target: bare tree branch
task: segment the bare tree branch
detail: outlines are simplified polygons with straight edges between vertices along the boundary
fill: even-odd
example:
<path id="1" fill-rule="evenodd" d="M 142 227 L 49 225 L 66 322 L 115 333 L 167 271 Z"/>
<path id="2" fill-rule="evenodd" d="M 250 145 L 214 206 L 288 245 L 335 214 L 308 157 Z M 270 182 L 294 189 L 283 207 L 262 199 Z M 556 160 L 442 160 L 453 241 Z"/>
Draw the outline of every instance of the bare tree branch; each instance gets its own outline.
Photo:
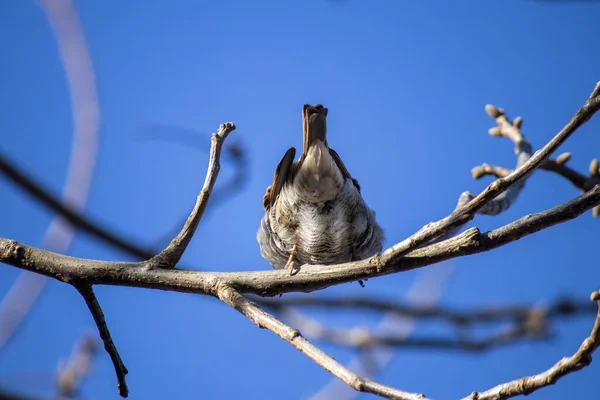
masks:
<path id="1" fill-rule="evenodd" d="M 211 195 L 211 201 L 206 210 L 214 209 L 215 205 L 223 203 L 224 201 L 232 198 L 243 189 L 248 181 L 249 169 L 247 165 L 247 161 L 246 151 L 239 137 L 234 141 L 229 140 L 224 149 L 226 157 L 224 161 L 230 160 L 233 165 L 233 176 L 227 181 L 215 187 Z M 149 124 L 138 128 L 139 136 L 144 139 L 159 140 L 171 143 L 178 143 L 186 147 L 203 152 L 207 150 L 203 140 L 206 135 L 195 130 L 168 124 Z M 155 241 L 155 245 L 159 247 L 163 247 L 162 243 L 168 243 L 180 232 L 180 227 L 184 225 L 188 217 L 187 213 L 182 220 L 178 223 L 166 234 Z"/>
<path id="2" fill-rule="evenodd" d="M 423 306 L 433 306 L 439 302 L 448 280 L 455 270 L 454 265 L 440 265 L 435 268 L 425 269 L 410 287 L 403 295 L 404 301 Z M 380 346 L 382 347 L 362 348 L 356 356 L 345 365 L 358 374 L 372 379 L 390 363 L 397 352 L 394 348 Z M 392 334 L 398 337 L 408 338 L 416 327 L 416 320 L 392 313 L 386 313 L 381 320 L 371 331 L 375 334 Z M 342 381 L 334 377 L 330 381 L 311 396 L 309 400 L 327 400 L 331 399 L 344 400 L 352 400 L 358 393 Z M 284 310 L 300 315 L 309 321 L 313 319 L 301 313 L 295 308 L 285 308 Z M 305 331 L 305 327 L 299 326 L 300 330 Z"/>
<path id="3" fill-rule="evenodd" d="M 270 330 L 305 354 L 319 365 L 345 382 L 357 391 L 375 394 L 389 399 L 408 400 L 415 400 L 420 399 L 425 400 L 425 396 L 421 394 L 406 392 L 381 384 L 355 374 L 303 337 L 299 331 L 281 322 L 272 315 L 267 313 L 255 304 L 249 301 L 232 288 L 222 284 L 217 291 L 217 296 L 224 302 L 239 311 L 259 327 Z"/>
<path id="4" fill-rule="evenodd" d="M 75 284 L 75 287 L 84 299 L 93 317 L 98 329 L 100 336 L 103 340 L 105 349 L 110 356 L 114 366 L 118 381 L 118 388 L 119 394 L 123 397 L 128 397 L 128 389 L 125 377 L 128 371 L 124 364 L 112 339 L 102 310 L 91 286 L 83 284 Z"/>
<path id="5" fill-rule="evenodd" d="M 295 346 L 355 389 L 390 398 L 422 398 L 420 395 L 404 392 L 361 377 L 344 367 L 301 336 L 298 331 L 284 324 L 243 297 L 240 293 L 253 293 L 266 296 L 295 291 L 307 292 L 342 283 L 413 269 L 455 257 L 489 250 L 503 245 L 555 224 L 572 219 L 600 203 L 600 186 L 596 186 L 582 195 L 566 203 L 536 214 L 526 216 L 502 227 L 482 234 L 474 227 L 459 235 L 438 243 L 420 248 L 425 243 L 464 223 L 514 185 L 518 189 L 523 179 L 544 162 L 553 151 L 600 108 L 600 82 L 586 102 L 564 128 L 539 151 L 529 158 L 526 149 L 522 152 L 527 159 L 509 175 L 495 181 L 465 205 L 460 206 L 446 218 L 426 226 L 407 239 L 366 260 L 330 266 L 303 266 L 300 272 L 293 276 L 285 271 L 228 272 L 224 273 L 156 268 L 156 258 L 143 262 L 110 262 L 79 259 L 45 251 L 0 238 L 0 261 L 25 269 L 40 273 L 74 285 L 86 300 L 95 319 L 119 377 L 121 394 L 126 395 L 124 376 L 126 371 L 111 340 L 99 306 L 90 286 L 96 284 L 108 284 L 156 288 L 215 296 L 244 314 L 259 326 L 268 328 Z M 219 151 L 217 140 L 213 140 L 212 154 L 204 187 L 184 228 L 162 255 L 167 265 L 174 265 L 185 249 L 199 221 L 217 176 Z M 510 136 L 522 148 L 523 140 Z M 501 116 L 495 111 L 497 121 Z M 520 123 L 512 122 L 517 128 Z"/>
<path id="6" fill-rule="evenodd" d="M 305 265 L 298 274 L 291 276 L 286 271 L 274 270 L 243 272 L 215 272 L 188 270 L 157 269 L 149 271 L 146 262 L 114 262 L 82 259 L 53 253 L 22 244 L 12 240 L 0 238 L 0 261 L 21 268 L 49 276 L 68 283 L 75 281 L 92 285 L 97 284 L 120 285 L 161 289 L 215 296 L 218 284 L 225 284 L 242 293 L 254 293 L 263 297 L 292 292 L 308 292 L 323 289 L 330 286 L 414 269 L 456 257 L 483 252 L 502 246 L 548 227 L 574 218 L 600 203 L 600 185 L 594 189 L 566 203 L 539 213 L 526 216 L 502 227 L 481 234 L 477 228 L 472 228 L 453 238 L 413 251 L 401 258 L 382 262 L 377 255 L 369 259 L 334 265 Z"/>
<path id="7" fill-rule="evenodd" d="M 182 255 L 192 237 L 206 207 L 209 197 L 217 178 L 220 167 L 220 158 L 222 146 L 229 133 L 235 129 L 235 125 L 231 123 L 222 124 L 217 132 L 213 136 L 209 164 L 205 182 L 192 212 L 181 232 L 164 251 L 149 260 L 142 263 L 130 263 L 137 266 L 143 265 L 145 270 L 149 271 L 158 267 L 174 266 Z M 128 370 L 123 363 L 111 337 L 105 321 L 103 313 L 92 288 L 93 283 L 89 283 L 84 279 L 79 279 L 71 276 L 67 281 L 74 286 L 84 298 L 93 316 L 106 349 L 110 356 L 114 366 L 118 380 L 118 386 L 119 394 L 124 397 L 128 397 L 128 390 L 125 378 Z"/>
<path id="8" fill-rule="evenodd" d="M 591 294 L 591 300 L 598 303 L 598 312 L 591 332 L 589 337 L 585 339 L 575 354 L 570 357 L 563 358 L 552 367 L 544 372 L 539 374 L 522 378 L 506 383 L 497 386 L 484 392 L 474 392 L 463 400 L 501 400 L 521 395 L 526 395 L 546 386 L 554 384 L 560 379 L 566 375 L 579 370 L 590 364 L 592 360 L 592 354 L 600 345 L 600 290 Z"/>
<path id="9" fill-rule="evenodd" d="M 596 305 L 587 301 L 580 301 L 569 298 L 558 299 L 545 306 L 533 305 L 492 306 L 466 309 L 462 310 L 437 305 L 431 306 L 424 306 L 379 298 L 361 297 L 287 296 L 279 298 L 249 298 L 257 303 L 274 311 L 279 312 L 290 306 L 331 309 L 335 310 L 344 309 L 355 311 L 367 310 L 373 312 L 389 312 L 422 320 L 439 319 L 460 327 L 479 323 L 518 322 L 534 319 L 543 318 L 547 319 L 596 313 Z"/>
<path id="10" fill-rule="evenodd" d="M 379 346 L 402 348 L 414 348 L 436 350 L 479 352 L 516 343 L 525 339 L 536 340 L 545 340 L 550 338 L 550 334 L 546 320 L 540 319 L 526 323 L 510 324 L 483 338 L 471 337 L 464 332 L 449 338 L 438 336 L 410 336 L 399 333 L 378 333 L 366 327 L 354 327 L 350 329 L 343 329 L 327 327 L 312 319 L 307 318 L 293 309 L 287 309 L 282 313 L 293 325 L 298 327 L 308 336 L 316 340 L 346 347 L 359 348 L 371 348 Z"/>
<path id="11" fill-rule="evenodd" d="M 479 195 L 475 196 L 467 203 L 458 207 L 453 213 L 439 221 L 430 223 L 408 238 L 384 251 L 381 255 L 382 263 L 401 257 L 414 249 L 454 228 L 464 224 L 473 218 L 475 214 L 492 200 L 523 179 L 539 166 L 569 137 L 582 125 L 590 119 L 600 108 L 600 82 L 598 82 L 585 102 L 571 119 L 548 143 L 508 176 L 495 180 L 483 191 Z M 498 120 L 499 115 L 491 115 Z M 467 191 L 465 195 L 471 197 Z"/>
<path id="12" fill-rule="evenodd" d="M 206 208 L 220 169 L 220 157 L 223 144 L 229 133 L 235 129 L 235 124 L 228 122 L 221 124 L 217 133 L 213 134 L 211 141 L 211 148 L 207 174 L 204 185 L 198 196 L 194 208 L 185 223 L 180 233 L 174 238 L 166 249 L 148 261 L 149 268 L 174 268 L 179 261 L 191 239 L 201 219 Z"/>

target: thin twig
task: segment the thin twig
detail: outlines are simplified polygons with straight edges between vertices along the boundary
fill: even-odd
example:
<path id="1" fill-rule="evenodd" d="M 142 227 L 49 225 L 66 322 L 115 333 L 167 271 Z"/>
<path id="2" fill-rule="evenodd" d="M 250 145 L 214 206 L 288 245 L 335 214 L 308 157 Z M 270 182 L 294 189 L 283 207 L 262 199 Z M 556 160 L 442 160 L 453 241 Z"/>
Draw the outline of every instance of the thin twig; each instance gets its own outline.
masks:
<path id="1" fill-rule="evenodd" d="M 373 381 L 355 374 L 303 337 L 299 331 L 290 327 L 245 298 L 232 288 L 224 285 L 218 289 L 217 294 L 222 301 L 234 308 L 244 315 L 260 328 L 268 329 L 298 349 L 326 370 L 330 372 L 359 392 L 365 392 L 375 394 L 389 399 L 408 400 L 426 399 L 424 395 L 402 391 Z"/>
<path id="2" fill-rule="evenodd" d="M 598 311 L 590 336 L 583 341 L 576 353 L 569 357 L 566 357 L 557 362 L 553 367 L 539 374 L 522 378 L 499 385 L 484 392 L 474 392 L 463 400 L 502 400 L 521 395 L 527 395 L 541 388 L 554 384 L 564 376 L 588 366 L 592 360 L 592 354 L 600 345 L 600 290 L 591 294 L 591 300 L 598 303 Z"/>
<path id="3" fill-rule="evenodd" d="M 525 339 L 538 340 L 546 340 L 550 338 L 550 334 L 546 320 L 540 319 L 533 323 L 522 323 L 510 324 L 482 338 L 471 337 L 463 332 L 455 337 L 429 336 L 409 336 L 402 333 L 378 333 L 366 327 L 355 327 L 348 329 L 330 328 L 291 309 L 287 309 L 282 313 L 286 320 L 303 331 L 306 335 L 316 340 L 346 347 L 366 349 L 380 346 L 400 348 L 415 348 L 433 350 L 439 350 L 479 352 L 520 342 Z"/>
<path id="4" fill-rule="evenodd" d="M 98 329 L 101 339 L 103 340 L 104 346 L 112 361 L 117 377 L 119 394 L 123 397 L 128 397 L 128 389 L 126 381 L 126 375 L 128 371 L 124 364 L 112 339 L 102 310 L 91 286 L 83 284 L 76 284 L 74 285 L 85 301 L 93 317 Z"/>
<path id="5" fill-rule="evenodd" d="M 458 208 L 448 216 L 436 222 L 430 223 L 408 238 L 392 246 L 381 254 L 381 258 L 384 263 L 388 261 L 398 259 L 414 249 L 429 241 L 438 237 L 454 227 L 460 226 L 472 219 L 476 212 L 509 188 L 523 179 L 539 166 L 569 137 L 582 125 L 590 119 L 600 108 L 600 82 L 598 82 L 586 101 L 566 125 L 542 148 L 535 153 L 523 164 L 506 177 L 495 180 L 485 189 L 466 204 Z"/>
<path id="6" fill-rule="evenodd" d="M 425 269 L 406 292 L 403 296 L 405 301 L 416 305 L 431 306 L 438 304 L 443 294 L 447 282 L 455 270 L 454 263 L 448 263 L 429 269 Z M 390 363 L 397 351 L 389 347 L 362 348 L 355 357 L 346 364 L 347 368 L 358 374 L 372 379 Z M 386 313 L 381 320 L 371 331 L 376 334 L 392 334 L 398 337 L 409 337 L 415 329 L 417 324 L 417 320 L 392 313 Z M 331 399 L 342 400 L 351 400 L 358 396 L 357 392 L 336 377 L 332 377 L 330 381 L 311 396 L 309 400 L 327 400 Z M 287 308 L 298 314 L 297 309 Z M 304 330 L 303 326 L 299 326 L 300 330 Z"/>
<path id="7" fill-rule="evenodd" d="M 519 116 L 512 122 L 502 109 L 489 104 L 485 107 L 488 114 L 495 119 L 497 126 L 488 131 L 493 136 L 498 136 L 507 138 L 513 142 L 515 154 L 517 155 L 517 161 L 515 170 L 518 170 L 526 164 L 532 156 L 533 151 L 531 145 L 524 137 L 520 129 L 522 120 Z M 515 183 L 507 190 L 488 202 L 477 211 L 478 214 L 496 215 L 507 210 L 515 202 L 525 185 L 526 180 L 529 174 L 525 174 L 523 178 Z M 474 199 L 475 195 L 469 192 L 465 192 L 460 196 L 465 204 Z M 495 173 L 499 174 L 501 172 L 496 169 Z M 500 176 L 497 178 L 505 178 Z"/>
<path id="8" fill-rule="evenodd" d="M 247 183 L 249 171 L 246 151 L 239 138 L 235 141 L 229 140 L 228 144 L 224 147 L 225 156 L 224 161 L 231 160 L 233 167 L 233 176 L 227 181 L 215 187 L 212 192 L 211 199 L 203 218 L 206 218 L 206 213 L 211 210 L 240 193 Z M 155 139 L 178 143 L 196 150 L 205 151 L 206 149 L 202 140 L 204 134 L 199 135 L 196 131 L 171 125 L 155 124 L 142 127 L 141 129 L 145 138 L 150 139 Z M 187 220 L 188 216 L 187 214 L 165 234 L 154 241 L 156 247 L 164 247 L 163 243 L 169 243 L 178 233 Z"/>
<path id="9" fill-rule="evenodd" d="M 162 252 L 152 258 L 148 263 L 148 268 L 173 268 L 179 261 L 194 234 L 206 208 L 220 169 L 220 157 L 223 144 L 229 133 L 235 129 L 235 124 L 228 122 L 220 125 L 219 130 L 212 135 L 211 144 L 210 156 L 207 173 L 203 187 L 198 196 L 194 207 L 191 213 L 180 232 Z"/>

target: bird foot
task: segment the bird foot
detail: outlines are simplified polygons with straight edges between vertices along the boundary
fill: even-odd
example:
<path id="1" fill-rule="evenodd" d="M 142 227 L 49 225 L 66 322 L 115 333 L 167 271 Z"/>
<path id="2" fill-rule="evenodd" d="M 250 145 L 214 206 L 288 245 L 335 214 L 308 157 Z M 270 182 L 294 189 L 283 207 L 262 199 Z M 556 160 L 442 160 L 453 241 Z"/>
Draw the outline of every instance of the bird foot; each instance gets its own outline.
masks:
<path id="1" fill-rule="evenodd" d="M 297 250 L 297 245 L 294 245 L 291 252 L 288 260 L 285 266 L 285 268 L 289 270 L 290 276 L 292 276 L 299 272 L 299 269 L 296 265 L 295 259 L 295 255 Z"/>

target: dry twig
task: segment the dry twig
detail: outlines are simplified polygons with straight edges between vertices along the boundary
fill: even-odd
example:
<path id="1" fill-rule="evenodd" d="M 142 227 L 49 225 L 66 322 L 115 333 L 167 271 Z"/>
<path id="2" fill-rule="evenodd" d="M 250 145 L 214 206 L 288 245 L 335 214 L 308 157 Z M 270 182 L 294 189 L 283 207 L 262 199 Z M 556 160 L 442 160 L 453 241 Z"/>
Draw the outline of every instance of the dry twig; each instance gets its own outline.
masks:
<path id="1" fill-rule="evenodd" d="M 224 302 L 239 311 L 259 327 L 268 329 L 295 347 L 325 369 L 333 374 L 359 392 L 365 392 L 375 394 L 389 399 L 408 400 L 426 400 L 425 396 L 421 394 L 406 392 L 381 384 L 355 374 L 303 337 L 299 331 L 281 322 L 272 315 L 267 313 L 255 304 L 249 301 L 232 288 L 222 285 L 218 290 L 217 295 Z"/>
<path id="2" fill-rule="evenodd" d="M 372 312 L 391 312 L 396 314 L 421 320 L 439 319 L 459 327 L 476 324 L 506 322 L 520 323 L 533 319 L 546 319 L 590 314 L 597 312 L 594 303 L 567 298 L 558 299 L 545 306 L 533 305 L 489 306 L 472 309 L 457 309 L 441 306 L 424 306 L 378 298 L 364 297 L 335 297 L 313 296 L 288 296 L 279 298 L 250 298 L 263 306 L 278 312 L 282 311 L 289 307 L 315 307 L 338 310 L 345 309 L 354 311 L 365 310 Z"/>
<path id="3" fill-rule="evenodd" d="M 128 389 L 125 377 L 128 371 L 123 362 L 113 341 L 109 330 L 105 320 L 104 314 L 96 297 L 91 285 L 81 284 L 73 284 L 84 299 L 93 317 L 98 329 L 101 339 L 103 340 L 104 346 L 112 361 L 116 374 L 118 382 L 118 388 L 119 394 L 123 397 L 128 397 Z"/>
<path id="4" fill-rule="evenodd" d="M 401 333 L 379 333 L 365 327 L 356 327 L 349 329 L 338 329 L 324 326 L 315 320 L 306 317 L 292 308 L 283 311 L 283 315 L 295 326 L 302 327 L 302 331 L 307 335 L 319 341 L 331 343 L 336 345 L 355 348 L 368 349 L 379 346 L 402 348 L 414 348 L 436 350 L 479 352 L 502 346 L 511 345 L 524 339 L 543 340 L 550 338 L 547 321 L 542 319 L 531 320 L 526 323 L 511 324 L 483 338 L 470 337 L 465 331 L 451 338 L 431 336 L 408 336 Z"/>
<path id="5" fill-rule="evenodd" d="M 522 378 L 499 385 L 484 392 L 474 392 L 463 400 L 502 400 L 521 395 L 527 395 L 543 387 L 554 384 L 560 379 L 566 375 L 579 370 L 590 364 L 592 360 L 592 354 L 600 345 L 600 290 L 591 294 L 591 300 L 598 303 L 598 312 L 590 336 L 583 341 L 576 353 L 570 357 L 566 357 L 562 359 L 549 369 L 539 374 Z"/>
<path id="6" fill-rule="evenodd" d="M 174 238 L 166 249 L 148 261 L 148 268 L 174 268 L 179 261 L 191 239 L 203 215 L 220 170 L 220 157 L 223 144 L 229 133 L 235 129 L 235 125 L 230 122 L 221 124 L 217 133 L 212 134 L 209 164 L 204 185 L 197 198 L 195 206 L 178 235 Z"/>

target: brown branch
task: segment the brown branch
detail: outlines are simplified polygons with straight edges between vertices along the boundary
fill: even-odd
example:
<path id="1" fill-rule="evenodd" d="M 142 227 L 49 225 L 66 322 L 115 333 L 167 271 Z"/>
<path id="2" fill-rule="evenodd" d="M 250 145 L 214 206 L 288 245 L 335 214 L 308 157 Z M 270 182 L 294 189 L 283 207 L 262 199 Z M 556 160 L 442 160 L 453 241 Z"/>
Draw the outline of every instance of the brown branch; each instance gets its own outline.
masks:
<path id="1" fill-rule="evenodd" d="M 431 336 L 408 336 L 401 333 L 397 334 L 390 333 L 379 334 L 365 327 L 355 327 L 348 329 L 343 329 L 326 327 L 313 319 L 307 318 L 298 313 L 284 313 L 294 326 L 303 331 L 308 336 L 316 340 L 330 343 L 340 346 L 355 348 L 370 348 L 383 346 L 387 347 L 408 348 L 415 348 L 433 350 L 479 352 L 516 343 L 526 339 L 535 340 L 546 340 L 550 338 L 550 333 L 545 320 L 538 320 L 533 323 L 524 323 L 512 324 L 482 338 L 471 337 L 464 333 L 451 338 Z"/>
<path id="2" fill-rule="evenodd" d="M 402 295 L 404 301 L 413 304 L 428 305 L 432 306 L 439 303 L 447 282 L 456 269 L 449 263 L 445 265 L 423 271 Z M 378 347 L 374 348 L 363 348 L 351 359 L 345 365 L 356 373 L 372 379 L 390 363 L 396 353 L 396 349 L 388 347 Z M 371 332 L 377 334 L 392 332 L 398 336 L 409 337 L 415 329 L 418 322 L 414 319 L 405 317 L 390 313 L 386 313 L 377 325 L 372 328 Z M 327 400 L 331 399 L 346 400 L 351 400 L 359 394 L 342 381 L 333 376 L 326 384 L 309 397 L 310 400 Z M 289 307 L 285 309 L 287 313 L 292 313 L 309 320 L 314 319 L 294 308 Z M 307 333 L 302 327 L 303 332 Z"/>
<path id="3" fill-rule="evenodd" d="M 181 231 L 171 242 L 168 247 L 148 261 L 148 268 L 174 268 L 179 261 L 196 230 L 206 208 L 220 169 L 220 157 L 223 144 L 229 133 L 235 129 L 235 124 L 228 122 L 220 125 L 219 130 L 213 134 L 211 141 L 211 148 L 208 169 L 203 187 L 199 194 L 195 205 L 190 215 L 186 221 Z"/>
<path id="4" fill-rule="evenodd" d="M 406 260 L 401 259 L 407 248 L 416 247 L 416 243 L 435 235 L 449 227 L 470 209 L 470 202 L 466 210 L 464 206 L 458 209 L 445 219 L 427 226 L 412 237 L 389 248 L 381 254 L 367 260 L 335 266 L 316 266 L 321 271 L 331 272 L 327 274 L 321 274 L 323 279 L 321 284 L 316 284 L 310 272 L 313 267 L 309 266 L 304 266 L 308 274 L 297 274 L 292 282 L 285 282 L 277 277 L 276 281 L 269 280 L 273 284 L 266 287 L 244 282 L 240 286 L 250 285 L 252 288 L 239 288 L 243 293 L 247 290 L 264 295 L 272 295 L 281 293 L 284 285 L 290 291 L 306 291 L 317 290 L 332 284 L 371 277 L 418 267 L 423 265 L 411 266 L 405 269 Z M 600 102 L 598 94 L 600 90 L 600 85 L 597 85 L 589 99 L 559 134 L 540 151 L 535 154 L 538 160 L 540 154 L 549 153 L 553 147 L 570 135 L 575 128 L 587 120 L 597 109 Z M 446 242 L 446 244 L 461 245 L 475 238 L 471 231 L 471 235 L 464 235 L 453 242 Z M 469 254 L 474 252 L 462 252 L 458 254 L 454 251 L 444 257 L 438 256 L 429 262 L 437 262 L 460 255 Z M 491 189 L 507 185 L 503 184 L 492 183 L 478 198 L 486 198 Z M 594 190 L 587 193 L 591 198 L 581 199 L 583 204 L 595 196 Z M 488 242 L 485 249 L 495 248 L 492 243 Z M 532 165 L 533 156 L 523 167 Z M 573 216 L 550 223 L 557 223 L 575 217 Z M 515 240 L 525 235 L 519 234 L 511 240 Z M 569 213 L 559 211 L 559 214 L 565 215 Z M 513 177 L 518 170 L 507 178 Z M 543 229 L 546 225 L 535 229 Z M 522 226 L 528 225 L 521 221 Z M 472 214 L 467 216 L 472 219 Z M 510 182 L 517 178 L 511 178 Z M 215 276 L 209 276 L 212 280 Z M 519 174 L 523 174 L 522 170 Z"/>
<path id="5" fill-rule="evenodd" d="M 411 270 L 456 257 L 483 252 L 502 246 L 553 225 L 573 219 L 600 203 L 600 185 L 594 189 L 566 203 L 539 213 L 528 215 L 502 227 L 480 234 L 478 228 L 472 228 L 453 238 L 413 251 L 401 258 L 391 258 L 384 261 L 377 255 L 365 260 L 333 265 L 305 265 L 294 277 L 282 270 L 273 270 L 242 272 L 217 272 L 163 269 L 148 270 L 146 262 L 114 262 L 82 259 L 53 253 L 22 244 L 12 240 L 0 238 L 0 262 L 49 276 L 68 283 L 75 281 L 91 285 L 100 284 L 132 286 L 203 294 L 215 296 L 218 285 L 225 284 L 242 293 L 254 293 L 263 297 L 292 292 L 309 292 L 344 283 Z"/>
<path id="6" fill-rule="evenodd" d="M 306 307 L 338 310 L 347 309 L 352 311 L 367 310 L 371 312 L 390 312 L 398 315 L 422 320 L 431 319 L 439 319 L 458 326 L 486 323 L 496 323 L 505 321 L 518 323 L 533 319 L 547 319 L 596 313 L 596 308 L 593 303 L 566 298 L 559 299 L 546 306 L 528 305 L 500 306 L 494 306 L 463 310 L 450 308 L 442 306 L 423 306 L 378 298 L 362 297 L 336 297 L 310 296 L 287 296 L 279 298 L 249 298 L 253 301 L 276 312 L 280 312 L 289 307 Z"/>
<path id="7" fill-rule="evenodd" d="M 538 169 L 554 172 L 571 182 L 575 187 L 580 189 L 584 192 L 589 190 L 600 183 L 600 176 L 597 169 L 597 159 L 593 159 L 590 164 L 590 176 L 586 176 L 564 165 L 570 158 L 570 153 L 564 153 L 554 160 L 550 159 L 545 161 Z M 472 175 L 474 179 L 479 179 L 485 176 L 490 175 L 500 178 L 508 176 L 513 171 L 502 167 L 489 165 L 485 163 L 472 169 Z M 593 207 L 593 216 L 597 218 L 600 214 L 600 206 Z"/>
<path id="8" fill-rule="evenodd" d="M 592 360 L 592 354 L 600 345 L 600 290 L 591 294 L 591 300 L 598 303 L 598 311 L 590 336 L 583 341 L 576 353 L 569 357 L 566 357 L 557 362 L 553 367 L 539 374 L 522 378 L 499 385 L 484 392 L 474 392 L 464 400 L 501 400 L 521 395 L 527 395 L 541 388 L 554 384 L 564 376 L 588 366 Z"/>
<path id="9" fill-rule="evenodd" d="M 524 178 L 543 163 L 556 149 L 582 125 L 590 119 L 600 108 L 600 82 L 598 82 L 586 101 L 571 119 L 544 147 L 539 150 L 523 164 L 509 175 L 494 181 L 485 189 L 468 203 L 458 208 L 448 216 L 436 222 L 430 223 L 408 238 L 386 250 L 381 255 L 382 263 L 399 258 L 423 244 L 441 235 L 454 227 L 462 225 L 473 218 L 476 212 L 493 199 Z"/>
<path id="10" fill-rule="evenodd" d="M 248 177 L 249 169 L 247 165 L 247 156 L 245 148 L 241 141 L 238 137 L 236 141 L 229 140 L 227 145 L 223 149 L 227 157 L 223 161 L 230 160 L 233 165 L 233 176 L 226 181 L 213 189 L 210 202 L 204 215 L 206 216 L 206 212 L 234 197 L 244 188 L 248 181 Z M 158 140 L 170 143 L 176 143 L 195 150 L 205 152 L 207 149 L 204 143 L 204 133 L 200 133 L 195 130 L 167 124 L 151 124 L 138 128 L 140 138 L 148 140 Z M 178 233 L 187 220 L 189 214 L 187 214 L 178 222 L 165 234 L 153 241 L 156 244 L 152 247 L 164 247 L 163 243 L 169 243 Z"/>
<path id="11" fill-rule="evenodd" d="M 217 296 L 224 302 L 237 310 L 244 315 L 260 328 L 268 329 L 298 349 L 319 365 L 336 376 L 357 391 L 375 394 L 389 399 L 408 400 L 426 400 L 425 396 L 421 394 L 406 392 L 387 386 L 357 375 L 345 367 L 302 336 L 299 331 L 285 324 L 263 310 L 257 305 L 249 301 L 232 288 L 222 284 L 217 291 Z"/>
<path id="12" fill-rule="evenodd" d="M 128 397 L 128 389 L 125 377 L 128 371 L 124 364 L 112 339 L 102 310 L 91 286 L 83 284 L 74 284 L 75 287 L 84 299 L 93 317 L 98 329 L 101 339 L 103 340 L 104 346 L 112 361 L 117 377 L 119 394 L 123 397 Z"/>

